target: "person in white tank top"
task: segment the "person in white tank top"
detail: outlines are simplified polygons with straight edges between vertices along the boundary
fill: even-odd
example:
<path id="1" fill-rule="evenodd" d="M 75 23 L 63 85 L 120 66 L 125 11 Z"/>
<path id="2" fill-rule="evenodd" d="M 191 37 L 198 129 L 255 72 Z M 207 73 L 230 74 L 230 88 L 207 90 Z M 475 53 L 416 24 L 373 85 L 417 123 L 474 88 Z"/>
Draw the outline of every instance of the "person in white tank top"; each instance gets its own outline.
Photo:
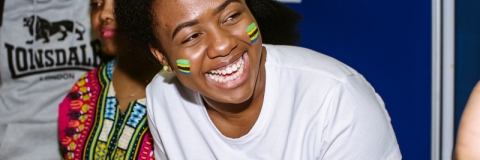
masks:
<path id="1" fill-rule="evenodd" d="M 3 11 L 0 26 L 0 160 L 24 160 L 28 159 L 51 160 L 61 158 L 56 133 L 57 128 L 58 106 L 73 84 L 86 72 L 102 64 L 102 58 L 100 54 L 101 44 L 95 37 L 91 37 L 91 29 L 89 11 L 90 1 L 82 0 L 1 0 Z"/>

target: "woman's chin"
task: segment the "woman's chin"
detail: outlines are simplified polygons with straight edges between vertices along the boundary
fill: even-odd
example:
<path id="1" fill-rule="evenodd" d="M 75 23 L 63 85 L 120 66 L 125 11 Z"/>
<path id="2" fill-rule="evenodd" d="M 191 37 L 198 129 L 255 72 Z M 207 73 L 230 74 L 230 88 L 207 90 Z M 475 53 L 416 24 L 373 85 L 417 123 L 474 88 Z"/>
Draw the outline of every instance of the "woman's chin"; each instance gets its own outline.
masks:
<path id="1" fill-rule="evenodd" d="M 214 93 L 216 94 L 213 95 L 216 97 L 212 98 L 207 98 L 209 99 L 216 102 L 216 103 L 231 104 L 239 104 L 243 103 L 247 101 L 251 98 L 252 94 L 244 94 L 248 92 L 246 91 L 242 91 L 238 93 L 228 93 L 229 96 L 218 96 L 223 94 Z M 226 94 L 224 94 L 224 95 L 228 95 Z M 252 93 L 251 91 L 250 93 Z"/>

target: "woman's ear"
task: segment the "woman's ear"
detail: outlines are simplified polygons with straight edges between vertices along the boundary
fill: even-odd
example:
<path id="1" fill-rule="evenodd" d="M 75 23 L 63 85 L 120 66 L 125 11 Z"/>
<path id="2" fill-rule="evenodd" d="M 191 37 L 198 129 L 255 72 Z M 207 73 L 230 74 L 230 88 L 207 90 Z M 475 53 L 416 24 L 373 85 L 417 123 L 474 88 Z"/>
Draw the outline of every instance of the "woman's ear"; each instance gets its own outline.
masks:
<path id="1" fill-rule="evenodd" d="M 162 71 L 163 70 L 164 71 L 172 72 L 173 70 L 172 66 L 171 68 L 168 62 L 166 57 L 164 56 L 162 52 L 155 48 L 150 46 L 150 50 L 154 57 L 160 62 L 163 67 Z"/>
<path id="2" fill-rule="evenodd" d="M 163 52 L 161 52 L 157 49 L 151 46 L 150 45 L 150 50 L 154 57 L 163 65 L 164 65 L 164 62 L 161 62 L 165 59 L 164 57 L 162 53 Z"/>

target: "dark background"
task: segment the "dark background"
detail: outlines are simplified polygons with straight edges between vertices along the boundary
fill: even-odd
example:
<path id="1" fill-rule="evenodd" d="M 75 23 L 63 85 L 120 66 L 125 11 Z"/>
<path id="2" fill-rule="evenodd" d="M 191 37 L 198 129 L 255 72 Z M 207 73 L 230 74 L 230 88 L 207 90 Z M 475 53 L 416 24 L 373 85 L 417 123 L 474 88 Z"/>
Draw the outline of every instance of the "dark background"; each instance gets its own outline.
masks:
<path id="1" fill-rule="evenodd" d="M 456 9 L 455 42 L 455 57 L 455 109 L 455 131 L 457 131 L 459 121 L 464 108 L 468 100 L 470 94 L 475 85 L 480 79 L 480 0 L 456 0 Z"/>
<path id="2" fill-rule="evenodd" d="M 349 65 L 362 74 L 372 85 L 383 99 L 389 112 L 396 135 L 404 159 L 409 160 L 415 159 L 424 160 L 430 159 L 431 102 L 431 1 L 423 0 L 404 0 L 400 1 L 382 0 L 359 1 L 355 0 L 302 0 L 302 3 L 286 3 L 305 17 L 300 27 L 302 34 L 302 39 L 299 45 L 327 54 Z"/>

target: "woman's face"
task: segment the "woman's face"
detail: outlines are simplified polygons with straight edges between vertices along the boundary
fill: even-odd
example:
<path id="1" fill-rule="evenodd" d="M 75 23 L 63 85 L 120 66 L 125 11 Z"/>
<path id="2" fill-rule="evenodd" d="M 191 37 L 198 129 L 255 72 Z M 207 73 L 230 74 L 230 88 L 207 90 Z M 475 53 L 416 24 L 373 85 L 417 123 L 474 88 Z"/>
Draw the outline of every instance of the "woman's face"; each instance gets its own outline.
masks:
<path id="1" fill-rule="evenodd" d="M 152 51 L 159 61 L 165 63 L 162 56 L 165 55 L 169 65 L 175 72 L 180 81 L 189 88 L 198 92 L 204 96 L 217 102 L 226 103 L 239 103 L 244 102 L 250 98 L 255 90 L 261 90 L 259 83 L 265 83 L 258 80 L 259 71 L 264 69 L 260 64 L 263 48 L 260 34 L 258 29 L 252 28 L 256 23 L 244 0 L 158 0 L 153 4 L 154 18 L 156 24 L 153 29 L 157 38 L 161 43 L 164 53 L 152 48 Z M 181 64 L 184 60 L 188 60 L 189 64 Z"/>
<path id="2" fill-rule="evenodd" d="M 103 50 L 108 54 L 117 54 L 122 42 L 125 42 L 119 38 L 118 33 L 116 30 L 116 23 L 113 10 L 114 8 L 114 0 L 91 0 L 91 14 L 90 12 L 91 18 L 92 28 L 96 37 L 100 40 L 103 46 Z"/>

